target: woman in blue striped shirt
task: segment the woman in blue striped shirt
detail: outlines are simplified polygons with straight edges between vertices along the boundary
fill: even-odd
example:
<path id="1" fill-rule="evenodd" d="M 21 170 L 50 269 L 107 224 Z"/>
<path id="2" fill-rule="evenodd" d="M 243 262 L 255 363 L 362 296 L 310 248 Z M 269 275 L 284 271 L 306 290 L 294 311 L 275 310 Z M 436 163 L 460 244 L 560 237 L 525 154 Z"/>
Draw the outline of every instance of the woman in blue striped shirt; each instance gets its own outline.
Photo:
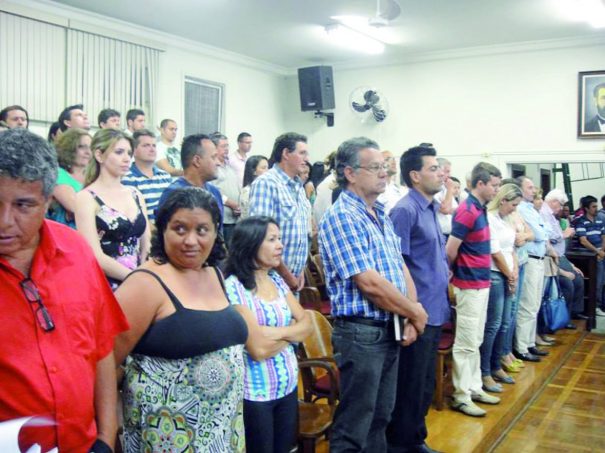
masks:
<path id="1" fill-rule="evenodd" d="M 233 232 L 226 270 L 227 274 L 226 289 L 230 302 L 236 306 L 248 325 L 249 332 L 245 353 L 246 363 L 244 397 L 244 419 L 246 438 L 247 452 L 277 453 L 288 452 L 294 444 L 297 430 L 297 393 L 298 369 L 294 343 L 302 341 L 311 331 L 310 319 L 275 269 L 280 263 L 283 249 L 278 225 L 272 218 L 252 216 L 239 222 Z"/>

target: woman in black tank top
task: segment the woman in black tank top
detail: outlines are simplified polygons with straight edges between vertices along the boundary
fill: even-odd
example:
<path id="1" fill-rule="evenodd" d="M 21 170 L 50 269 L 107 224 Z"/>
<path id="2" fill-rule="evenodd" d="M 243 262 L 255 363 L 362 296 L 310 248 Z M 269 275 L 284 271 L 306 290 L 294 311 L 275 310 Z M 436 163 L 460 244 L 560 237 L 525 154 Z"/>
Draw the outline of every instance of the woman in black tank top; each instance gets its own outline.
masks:
<path id="1" fill-rule="evenodd" d="M 216 265 L 225 255 L 222 239 L 218 234 L 220 211 L 212 195 L 198 187 L 174 190 L 159 209 L 156 221 L 157 232 L 152 239 L 151 260 L 130 274 L 115 293 L 132 329 L 116 338 L 115 353 L 118 364 L 125 362 L 122 385 L 124 414 L 124 452 L 173 450 L 192 451 L 242 452 L 245 448 L 242 411 L 243 405 L 243 347 L 248 335 L 247 324 L 226 298 L 221 274 Z"/>

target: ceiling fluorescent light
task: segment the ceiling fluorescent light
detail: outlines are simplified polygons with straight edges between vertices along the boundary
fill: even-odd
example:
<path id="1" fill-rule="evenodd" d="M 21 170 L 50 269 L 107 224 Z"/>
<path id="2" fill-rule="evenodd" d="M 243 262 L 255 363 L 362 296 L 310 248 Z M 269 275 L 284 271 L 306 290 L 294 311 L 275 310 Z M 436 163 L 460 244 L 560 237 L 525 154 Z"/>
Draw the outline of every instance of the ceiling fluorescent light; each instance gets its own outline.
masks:
<path id="1" fill-rule="evenodd" d="M 601 28 L 605 27 L 605 3 L 601 0 L 556 0 L 556 5 L 562 16 L 573 21 L 587 22 L 595 28 Z"/>
<path id="2" fill-rule="evenodd" d="M 325 30 L 331 41 L 341 46 L 371 54 L 380 54 L 384 52 L 385 46 L 383 43 L 340 24 L 331 24 L 325 27 Z"/>
<path id="3" fill-rule="evenodd" d="M 382 27 L 382 28 L 371 26 L 366 17 L 358 16 L 332 16 L 331 19 L 352 29 L 365 35 L 387 44 L 398 44 L 403 40 L 397 35 L 395 30 L 391 27 Z"/>

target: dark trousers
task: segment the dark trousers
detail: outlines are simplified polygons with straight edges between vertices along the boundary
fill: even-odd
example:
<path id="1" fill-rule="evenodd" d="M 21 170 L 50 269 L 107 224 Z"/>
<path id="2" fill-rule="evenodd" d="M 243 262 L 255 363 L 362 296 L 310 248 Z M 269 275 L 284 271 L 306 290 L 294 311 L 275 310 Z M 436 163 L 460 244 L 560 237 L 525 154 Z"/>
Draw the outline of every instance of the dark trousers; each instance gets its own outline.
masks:
<path id="1" fill-rule="evenodd" d="M 259 402 L 255 401 L 244 400 L 244 418 L 246 441 L 246 452 L 251 453 L 288 453 L 295 444 L 296 440 L 298 420 L 298 410 L 297 389 L 286 396 L 276 400 Z"/>
<path id="2" fill-rule="evenodd" d="M 565 256 L 561 256 L 559 264 L 560 268 L 566 271 L 573 273 L 576 277 L 572 280 L 562 276 L 558 277 L 560 286 L 566 301 L 567 307 L 570 314 L 581 313 L 584 311 L 584 281 L 582 276 L 572 268 L 571 264 Z"/>
<path id="3" fill-rule="evenodd" d="M 405 347 L 400 347 L 396 403 L 387 431 L 388 453 L 402 452 L 424 443 L 427 436 L 427 431 L 425 419 L 431 404 L 435 387 L 435 378 L 436 358 L 441 332 L 441 327 L 427 325 L 423 334 L 412 345 Z"/>
<path id="4" fill-rule="evenodd" d="M 340 372 L 340 402 L 336 410 L 330 442 L 330 451 L 339 453 L 344 452 L 360 452 L 377 453 L 386 451 L 386 428 L 390 420 L 395 399 L 399 344 L 395 341 L 393 325 L 389 323 L 386 327 L 369 326 L 337 318 L 334 324 L 332 339 L 336 361 Z"/>
<path id="5" fill-rule="evenodd" d="M 230 240 L 234 229 L 236 225 L 237 224 L 223 224 L 223 237 L 225 244 L 226 247 L 228 248 L 230 244 Z"/>

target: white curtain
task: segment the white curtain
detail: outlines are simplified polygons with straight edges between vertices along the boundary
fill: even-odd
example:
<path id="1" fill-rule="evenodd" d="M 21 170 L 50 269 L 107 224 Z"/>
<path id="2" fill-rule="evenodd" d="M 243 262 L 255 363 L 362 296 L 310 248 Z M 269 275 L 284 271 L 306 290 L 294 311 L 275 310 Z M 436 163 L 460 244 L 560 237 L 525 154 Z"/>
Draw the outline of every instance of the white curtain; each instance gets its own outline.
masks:
<path id="1" fill-rule="evenodd" d="M 54 122 L 65 105 L 65 28 L 11 14 L 0 12 L 0 109 L 9 105 L 22 105 L 28 112 L 31 121 Z"/>
<path id="2" fill-rule="evenodd" d="M 160 51 L 150 48 L 77 30 L 67 29 L 67 53 L 66 72 L 67 82 L 66 105 L 82 103 L 90 118 L 92 123 L 96 123 L 96 116 L 101 109 L 110 108 L 121 111 L 123 119 L 130 108 L 140 108 L 146 112 L 146 122 L 150 125 L 154 123 L 155 115 L 155 98 Z"/>

